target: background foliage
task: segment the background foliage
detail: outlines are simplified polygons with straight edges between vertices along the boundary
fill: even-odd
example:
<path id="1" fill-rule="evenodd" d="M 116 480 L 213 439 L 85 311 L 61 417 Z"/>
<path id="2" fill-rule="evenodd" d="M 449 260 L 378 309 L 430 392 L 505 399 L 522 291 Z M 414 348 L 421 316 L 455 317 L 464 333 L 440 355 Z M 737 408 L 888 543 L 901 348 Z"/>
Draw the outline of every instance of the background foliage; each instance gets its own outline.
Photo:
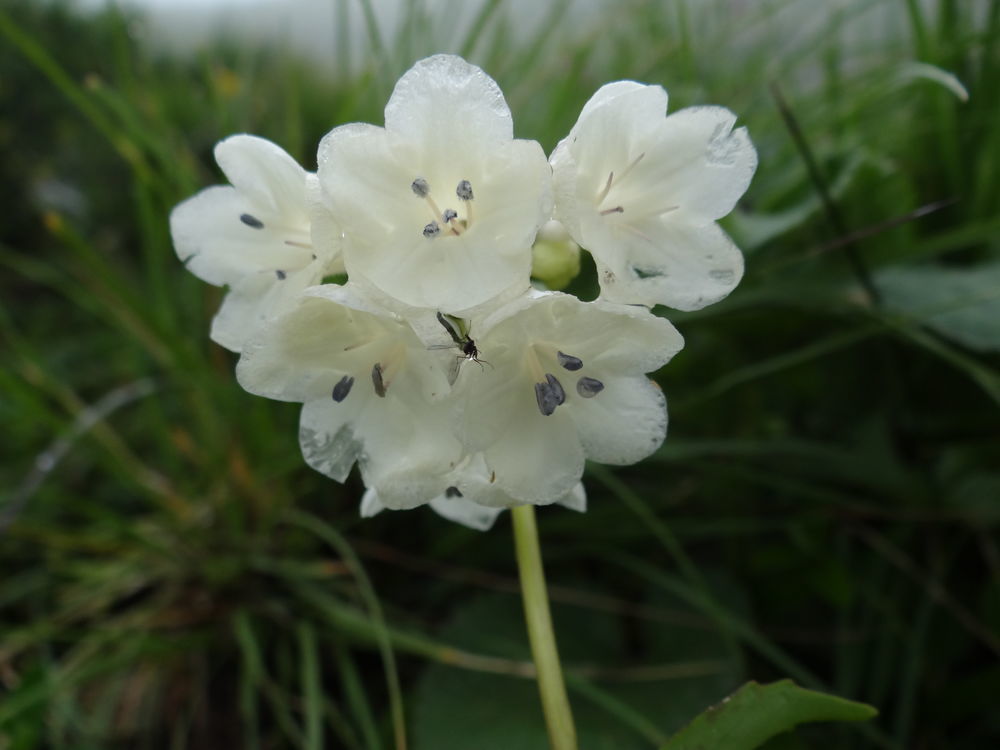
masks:
<path id="1" fill-rule="evenodd" d="M 315 143 L 335 123 L 378 121 L 395 77 L 425 53 L 458 51 L 493 74 L 509 97 L 518 134 L 553 148 L 597 86 L 620 77 L 664 84 L 672 107 L 719 102 L 738 112 L 761 153 L 757 178 L 727 227 L 747 254 L 747 279 L 729 299 L 702 312 L 670 316 L 686 336 L 687 348 L 657 377 L 671 400 L 671 435 L 658 453 L 635 468 L 588 468 L 589 513 L 547 509 L 539 514 L 558 629 L 585 748 L 651 748 L 745 680 L 785 678 L 879 706 L 881 718 L 863 726 L 807 726 L 773 741 L 769 748 L 996 748 L 1000 686 L 1000 368 L 1000 128 L 1000 4 L 985 2 L 791 2 L 622 2 L 577 19 L 569 2 L 550 3 L 538 28 L 522 28 L 515 9 L 499 1 L 437 9 L 409 3 L 398 32 L 379 28 L 368 3 L 337 3 L 337 14 L 367 19 L 367 42 L 337 38 L 338 76 L 290 53 L 222 43 L 180 60 L 144 46 L 137 22 L 114 11 L 81 18 L 59 6 L 9 0 L 0 5 L 0 187 L 0 417 L 4 426 L 0 489 L 0 748 L 390 748 L 404 716 L 410 746 L 422 749 L 545 747 L 520 614 L 508 520 L 484 535 L 449 524 L 425 509 L 359 521 L 360 483 L 332 484 L 303 465 L 295 440 L 298 408 L 248 396 L 233 380 L 234 358 L 206 338 L 221 293 L 185 273 L 171 250 L 166 216 L 177 201 L 221 179 L 210 158 L 216 140 L 241 131 L 269 137 L 313 169 Z M 577 290 L 593 293 L 586 270 Z"/>

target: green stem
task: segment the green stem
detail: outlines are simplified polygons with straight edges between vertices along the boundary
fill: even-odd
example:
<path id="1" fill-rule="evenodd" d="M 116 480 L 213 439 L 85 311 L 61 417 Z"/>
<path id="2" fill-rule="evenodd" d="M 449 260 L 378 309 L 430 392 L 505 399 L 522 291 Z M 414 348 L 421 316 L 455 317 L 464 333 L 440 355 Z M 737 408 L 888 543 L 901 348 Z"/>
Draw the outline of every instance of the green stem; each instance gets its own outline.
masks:
<path id="1" fill-rule="evenodd" d="M 512 508 L 515 545 L 527 626 L 533 659 L 536 667 L 539 690 L 552 750 L 577 750 L 576 732 L 562 674 L 551 618 L 533 505 L 525 505 Z"/>

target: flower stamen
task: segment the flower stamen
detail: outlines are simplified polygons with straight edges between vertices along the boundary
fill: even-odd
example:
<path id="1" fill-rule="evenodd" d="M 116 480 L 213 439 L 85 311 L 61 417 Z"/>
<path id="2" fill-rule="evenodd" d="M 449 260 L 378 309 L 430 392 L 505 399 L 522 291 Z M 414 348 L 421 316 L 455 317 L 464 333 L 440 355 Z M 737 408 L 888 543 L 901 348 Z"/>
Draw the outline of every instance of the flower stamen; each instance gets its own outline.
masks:
<path id="1" fill-rule="evenodd" d="M 332 398 L 335 402 L 340 403 L 344 401 L 349 394 L 355 381 L 355 377 L 344 375 L 332 389 Z"/>
<path id="2" fill-rule="evenodd" d="M 590 377 L 583 376 L 579 379 L 576 386 L 577 391 L 580 396 L 584 398 L 591 398 L 595 396 L 603 390 L 605 386 L 600 380 Z"/>
<path id="3" fill-rule="evenodd" d="M 565 369 L 569 371 L 579 371 L 583 366 L 583 362 L 580 358 L 557 351 L 557 357 L 558 363 Z"/>
<path id="4" fill-rule="evenodd" d="M 472 222 L 473 209 L 472 204 L 474 198 L 474 194 L 470 180 L 462 179 L 456 187 L 456 194 L 458 198 L 466 204 L 466 227 L 471 226 Z"/>
<path id="5" fill-rule="evenodd" d="M 545 382 L 539 382 L 534 385 L 536 400 L 540 413 L 544 416 L 551 416 L 557 407 L 565 402 L 565 392 L 560 382 L 550 373 L 545 373 Z"/>
<path id="6" fill-rule="evenodd" d="M 373 385 L 376 395 L 381 398 L 385 398 L 386 394 L 386 385 L 383 378 L 383 370 L 380 362 L 376 362 L 373 366 L 371 374 Z"/>
<path id="7" fill-rule="evenodd" d="M 599 207 L 607 197 L 613 186 L 622 184 L 622 182 L 642 160 L 645 156 L 645 152 L 642 152 L 619 174 L 616 182 L 614 170 L 610 172 L 604 187 L 598 195 L 595 204 Z M 620 205 L 613 208 L 600 211 L 600 215 L 608 215 L 614 213 L 624 213 L 624 208 Z"/>

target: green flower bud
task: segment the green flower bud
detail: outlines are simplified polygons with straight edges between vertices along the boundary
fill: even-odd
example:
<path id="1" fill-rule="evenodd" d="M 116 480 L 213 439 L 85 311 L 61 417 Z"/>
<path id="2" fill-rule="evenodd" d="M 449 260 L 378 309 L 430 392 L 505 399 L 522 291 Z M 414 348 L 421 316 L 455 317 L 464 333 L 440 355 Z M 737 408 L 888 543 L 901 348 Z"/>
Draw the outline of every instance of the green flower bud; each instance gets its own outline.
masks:
<path id="1" fill-rule="evenodd" d="M 552 220 L 541 228 L 532 249 L 532 277 L 543 283 L 549 290 L 562 290 L 580 273 L 580 247 L 570 237 L 564 226 L 560 222 Z"/>

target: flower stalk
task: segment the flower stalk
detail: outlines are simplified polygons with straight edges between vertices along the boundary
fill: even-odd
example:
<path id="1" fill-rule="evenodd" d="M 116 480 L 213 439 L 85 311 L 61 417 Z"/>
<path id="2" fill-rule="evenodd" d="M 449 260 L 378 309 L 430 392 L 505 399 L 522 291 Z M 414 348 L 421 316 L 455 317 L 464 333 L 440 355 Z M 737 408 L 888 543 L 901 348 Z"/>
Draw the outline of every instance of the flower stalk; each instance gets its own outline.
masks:
<path id="1" fill-rule="evenodd" d="M 538 686 L 552 750 L 577 750 L 576 732 L 563 678 L 551 617 L 535 517 L 534 505 L 513 506 L 512 513 L 516 553 L 526 621 L 533 659 L 536 667 Z"/>

